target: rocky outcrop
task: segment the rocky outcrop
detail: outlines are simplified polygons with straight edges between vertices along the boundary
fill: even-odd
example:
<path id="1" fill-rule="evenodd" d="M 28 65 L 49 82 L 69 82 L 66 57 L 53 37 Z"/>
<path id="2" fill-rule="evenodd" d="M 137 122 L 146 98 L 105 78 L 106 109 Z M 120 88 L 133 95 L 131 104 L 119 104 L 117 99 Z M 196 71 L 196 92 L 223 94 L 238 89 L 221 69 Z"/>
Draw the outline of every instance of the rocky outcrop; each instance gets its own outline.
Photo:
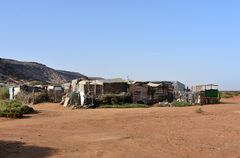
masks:
<path id="1" fill-rule="evenodd" d="M 6 59 L 0 58 L 0 79 L 2 82 L 7 81 L 9 82 L 14 81 L 39 81 L 47 83 L 62 83 L 67 82 L 73 79 L 84 77 L 87 77 L 79 73 L 66 71 L 58 70 L 53 69 L 48 67 L 45 65 L 39 63 L 33 62 L 24 62 L 8 59 Z"/>

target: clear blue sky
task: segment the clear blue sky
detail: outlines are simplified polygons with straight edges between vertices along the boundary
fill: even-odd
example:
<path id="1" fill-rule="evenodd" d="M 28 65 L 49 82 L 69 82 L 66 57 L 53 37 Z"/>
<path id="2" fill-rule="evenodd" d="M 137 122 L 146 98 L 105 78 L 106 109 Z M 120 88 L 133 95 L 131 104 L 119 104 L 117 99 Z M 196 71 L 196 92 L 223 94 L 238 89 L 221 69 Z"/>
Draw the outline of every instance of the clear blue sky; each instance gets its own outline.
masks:
<path id="1" fill-rule="evenodd" d="M 234 0 L 117 0 L 15 0 L 2 0 L 0 3 L 0 57 L 11 58 L 19 60 L 40 62 L 56 69 L 61 69 L 79 72 L 91 76 L 100 76 L 108 78 L 119 77 L 141 80 L 180 80 L 188 85 L 210 83 L 215 83 L 221 85 L 220 89 L 236 89 L 240 90 L 240 75 L 239 71 L 240 65 L 240 0 Z"/>

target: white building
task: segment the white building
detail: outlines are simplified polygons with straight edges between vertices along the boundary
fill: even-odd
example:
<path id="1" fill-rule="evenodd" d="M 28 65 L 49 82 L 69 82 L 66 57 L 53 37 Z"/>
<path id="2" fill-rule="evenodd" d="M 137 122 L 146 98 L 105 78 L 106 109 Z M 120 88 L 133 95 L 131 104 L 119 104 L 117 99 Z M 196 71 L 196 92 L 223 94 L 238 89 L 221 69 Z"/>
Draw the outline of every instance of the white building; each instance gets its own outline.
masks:
<path id="1" fill-rule="evenodd" d="M 173 81 L 174 90 L 180 92 L 178 91 L 183 92 L 185 91 L 185 84 L 182 83 L 178 81 Z"/>

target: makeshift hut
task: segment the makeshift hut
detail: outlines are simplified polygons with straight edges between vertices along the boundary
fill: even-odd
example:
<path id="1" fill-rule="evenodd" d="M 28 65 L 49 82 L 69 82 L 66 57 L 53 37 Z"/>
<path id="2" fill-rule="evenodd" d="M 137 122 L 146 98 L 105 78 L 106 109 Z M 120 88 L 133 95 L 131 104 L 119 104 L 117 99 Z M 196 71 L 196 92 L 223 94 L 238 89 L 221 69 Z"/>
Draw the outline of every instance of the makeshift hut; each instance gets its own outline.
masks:
<path id="1" fill-rule="evenodd" d="M 142 103 L 147 104 L 148 102 L 148 82 L 136 82 L 132 84 L 130 84 L 129 89 L 130 94 L 131 92 L 132 98 L 133 103 Z"/>
<path id="2" fill-rule="evenodd" d="M 101 80 L 102 83 L 103 81 L 103 94 L 116 94 L 127 93 L 128 91 L 129 85 L 127 81 L 120 78 L 116 78 L 118 79 L 111 79 L 105 80 Z"/>
<path id="3" fill-rule="evenodd" d="M 172 102 L 173 100 L 173 88 L 171 84 L 172 83 L 166 82 L 162 82 L 156 83 L 150 82 L 146 85 L 148 85 L 148 104 L 153 104 L 165 101 Z"/>
<path id="4" fill-rule="evenodd" d="M 68 100 L 68 103 L 65 103 L 65 106 L 70 105 L 78 105 L 82 106 L 87 105 L 93 105 L 95 102 L 101 95 L 106 94 L 117 94 L 126 93 L 128 92 L 128 88 L 129 86 L 127 81 L 120 79 L 112 79 L 104 80 L 106 79 L 100 80 L 93 80 L 88 78 L 88 79 L 82 78 L 84 79 L 80 79 L 72 80 L 71 85 L 71 90 L 67 97 L 70 98 L 66 100 Z"/>
<path id="5" fill-rule="evenodd" d="M 165 101 L 172 102 L 174 98 L 173 97 L 173 89 L 174 89 L 171 82 L 163 81 L 165 82 L 153 82 L 147 81 L 149 82 L 136 82 L 130 85 L 129 90 L 132 96 L 132 101 L 135 103 L 153 104 Z"/>
<path id="6" fill-rule="evenodd" d="M 50 101 L 55 103 L 60 102 L 61 102 L 62 98 L 64 94 L 64 88 L 63 90 L 62 86 L 48 86 L 47 88 L 47 92 L 49 100 Z"/>
<path id="7" fill-rule="evenodd" d="M 92 81 L 88 80 L 83 80 L 85 81 L 80 81 L 78 84 L 77 92 L 79 93 L 80 97 L 80 101 L 81 105 L 88 104 L 94 104 L 94 101 L 98 96 L 103 94 L 103 83 L 101 81 L 95 80 Z"/>
<path id="8" fill-rule="evenodd" d="M 10 94 L 9 98 L 10 100 L 15 99 L 15 98 L 18 94 L 23 93 L 27 94 L 41 92 L 45 92 L 45 89 L 42 87 L 35 86 L 23 85 L 19 85 L 17 86 L 9 87 L 9 94 Z"/>

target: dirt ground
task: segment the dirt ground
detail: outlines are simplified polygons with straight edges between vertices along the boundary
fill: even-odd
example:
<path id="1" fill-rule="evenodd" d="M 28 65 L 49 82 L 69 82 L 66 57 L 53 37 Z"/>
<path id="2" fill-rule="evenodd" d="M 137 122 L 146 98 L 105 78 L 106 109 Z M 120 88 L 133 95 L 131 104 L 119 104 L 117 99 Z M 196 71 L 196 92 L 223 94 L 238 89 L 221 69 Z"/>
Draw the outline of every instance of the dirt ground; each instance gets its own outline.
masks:
<path id="1" fill-rule="evenodd" d="M 38 114 L 29 115 L 22 119 L 12 119 L 0 118 L 0 158 L 39 158 L 48 157 L 55 158 L 59 157 L 74 158 L 93 158 L 97 157 L 112 158 L 200 158 L 240 158 L 240 98 L 229 99 L 224 100 L 225 104 L 176 108 L 169 107 L 165 108 L 129 109 L 103 109 L 73 110 L 64 108 L 56 104 L 45 104 L 35 105 L 34 108 L 40 111 Z M 203 112 L 198 114 L 197 112 L 200 107 Z"/>

